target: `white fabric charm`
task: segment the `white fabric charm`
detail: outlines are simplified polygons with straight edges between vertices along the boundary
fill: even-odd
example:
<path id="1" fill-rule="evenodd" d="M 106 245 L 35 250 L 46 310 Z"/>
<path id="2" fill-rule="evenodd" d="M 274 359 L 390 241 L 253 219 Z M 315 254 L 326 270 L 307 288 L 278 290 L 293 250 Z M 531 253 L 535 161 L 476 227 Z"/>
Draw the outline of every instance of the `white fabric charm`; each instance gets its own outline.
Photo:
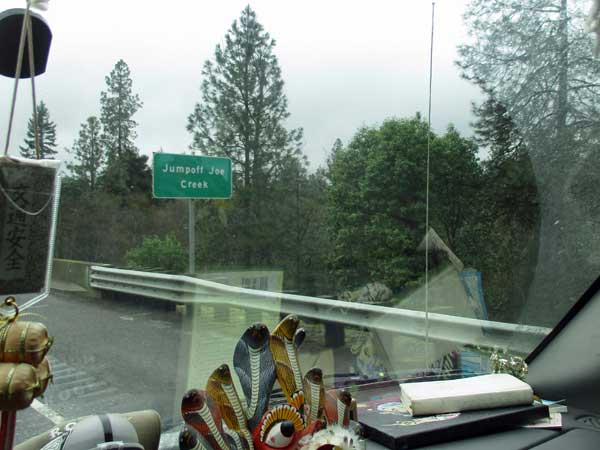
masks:
<path id="1" fill-rule="evenodd" d="M 28 3 L 30 8 L 34 8 L 40 10 L 46 11 L 48 10 L 48 6 L 49 0 L 28 0 Z"/>

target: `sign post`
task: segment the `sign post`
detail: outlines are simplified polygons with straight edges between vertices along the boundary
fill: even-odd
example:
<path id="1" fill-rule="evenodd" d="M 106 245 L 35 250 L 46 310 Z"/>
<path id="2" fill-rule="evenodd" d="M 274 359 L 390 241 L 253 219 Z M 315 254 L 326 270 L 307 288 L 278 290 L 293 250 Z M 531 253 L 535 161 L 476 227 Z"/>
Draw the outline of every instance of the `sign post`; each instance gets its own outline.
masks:
<path id="1" fill-rule="evenodd" d="M 195 272 L 195 208 L 194 199 L 188 199 L 189 205 L 189 213 L 188 232 L 189 240 L 188 238 L 189 250 L 189 260 L 188 271 L 192 276 Z"/>
<path id="2" fill-rule="evenodd" d="M 189 270 L 191 274 L 195 273 L 195 210 L 194 199 L 229 199 L 232 195 L 232 167 L 230 158 L 160 153 L 153 153 L 153 198 L 189 199 Z"/>

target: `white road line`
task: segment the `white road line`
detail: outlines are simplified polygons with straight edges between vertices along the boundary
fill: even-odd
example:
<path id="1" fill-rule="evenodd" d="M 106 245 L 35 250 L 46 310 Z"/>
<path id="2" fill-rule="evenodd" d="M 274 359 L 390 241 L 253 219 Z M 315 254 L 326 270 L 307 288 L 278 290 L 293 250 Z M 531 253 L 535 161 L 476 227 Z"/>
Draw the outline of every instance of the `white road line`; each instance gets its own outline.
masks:
<path id="1" fill-rule="evenodd" d="M 32 408 L 52 422 L 56 425 L 66 420 L 59 414 L 48 406 L 36 399 L 34 399 L 31 405 Z"/>
<path id="2" fill-rule="evenodd" d="M 156 328 L 161 329 L 171 328 L 172 325 L 171 322 L 160 320 L 150 320 L 149 322 L 151 325 L 152 326 Z"/>
<path id="3" fill-rule="evenodd" d="M 46 302 L 42 302 L 35 304 L 29 308 L 45 308 L 49 306 L 50 305 Z"/>

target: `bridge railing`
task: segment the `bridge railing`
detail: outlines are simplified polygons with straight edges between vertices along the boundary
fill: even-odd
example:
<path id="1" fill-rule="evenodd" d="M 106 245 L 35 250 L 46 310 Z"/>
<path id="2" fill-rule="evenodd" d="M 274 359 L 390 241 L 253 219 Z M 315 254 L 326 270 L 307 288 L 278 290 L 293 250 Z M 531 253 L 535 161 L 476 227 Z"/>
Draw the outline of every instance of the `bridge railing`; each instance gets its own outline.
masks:
<path id="1" fill-rule="evenodd" d="M 422 338 L 427 334 L 430 340 L 444 343 L 504 349 L 513 353 L 526 355 L 550 332 L 549 328 L 483 320 L 397 308 L 298 295 L 241 288 L 181 275 L 174 275 L 92 266 L 90 272 L 90 284 L 92 288 L 153 298 L 184 304 L 216 305 L 286 314 L 295 314 L 301 317 L 336 323 L 407 336 Z"/>

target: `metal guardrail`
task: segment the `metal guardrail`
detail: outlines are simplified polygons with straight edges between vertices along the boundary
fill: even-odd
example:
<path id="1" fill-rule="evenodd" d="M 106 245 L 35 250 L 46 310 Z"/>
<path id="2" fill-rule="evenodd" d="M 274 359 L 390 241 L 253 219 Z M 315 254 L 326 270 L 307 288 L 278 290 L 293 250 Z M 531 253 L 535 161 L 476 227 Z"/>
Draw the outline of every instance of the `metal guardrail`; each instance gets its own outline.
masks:
<path id="1" fill-rule="evenodd" d="M 430 340 L 462 345 L 467 344 L 488 348 L 501 348 L 519 354 L 527 354 L 550 332 L 549 328 L 473 319 L 448 315 L 366 304 L 241 288 L 181 275 L 174 275 L 92 266 L 90 272 L 90 284 L 92 288 L 154 298 L 187 304 L 225 305 L 231 307 L 294 314 L 298 316 L 360 327 L 414 337 L 423 338 L 427 332 Z"/>

